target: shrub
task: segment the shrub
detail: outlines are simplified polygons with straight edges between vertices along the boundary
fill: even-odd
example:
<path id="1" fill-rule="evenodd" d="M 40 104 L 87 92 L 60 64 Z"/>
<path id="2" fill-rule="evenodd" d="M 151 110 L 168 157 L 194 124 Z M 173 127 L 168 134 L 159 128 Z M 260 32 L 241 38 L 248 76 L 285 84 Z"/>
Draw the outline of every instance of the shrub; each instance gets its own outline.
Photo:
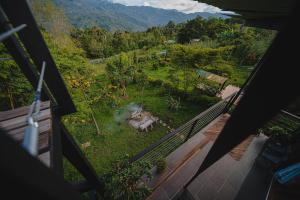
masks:
<path id="1" fill-rule="evenodd" d="M 270 136 L 271 140 L 272 140 L 277 143 L 286 144 L 288 144 L 291 140 L 291 135 L 289 134 L 288 133 L 285 129 L 279 126 L 276 125 L 268 128 L 267 127 L 266 135 Z"/>
<path id="2" fill-rule="evenodd" d="M 160 59 L 159 62 L 160 66 L 163 67 L 167 66 L 168 62 L 162 59 Z"/>
<path id="3" fill-rule="evenodd" d="M 152 67 L 153 70 L 157 70 L 159 68 L 159 64 L 156 62 L 154 62 L 152 66 Z"/>
<path id="4" fill-rule="evenodd" d="M 175 110 L 177 111 L 180 107 L 180 97 L 177 98 L 177 99 L 169 95 L 167 100 L 168 106 L 169 109 L 171 110 Z"/>
<path id="5" fill-rule="evenodd" d="M 148 81 L 150 85 L 155 86 L 161 86 L 163 83 L 163 81 L 158 79 L 154 79 L 150 77 L 148 77 Z"/>
<path id="6" fill-rule="evenodd" d="M 285 129 L 284 129 L 279 126 L 272 126 L 274 127 L 270 127 L 268 131 L 269 134 L 273 136 L 277 136 L 286 135 L 286 133 Z"/>
<path id="7" fill-rule="evenodd" d="M 162 173 L 166 168 L 166 162 L 165 158 L 160 157 L 160 158 L 157 159 L 155 163 L 155 164 L 157 168 L 157 173 Z"/>
<path id="8" fill-rule="evenodd" d="M 130 163 L 128 159 L 129 155 L 126 155 L 125 158 L 122 158 L 114 163 L 111 171 L 103 176 L 103 180 L 105 184 L 105 190 L 104 199 L 116 199 L 120 200 L 127 199 L 143 199 L 150 194 L 150 189 L 142 182 L 142 177 L 146 176 L 146 178 L 151 178 L 151 172 L 150 174 L 151 164 L 148 162 L 138 161 L 134 163 Z"/>

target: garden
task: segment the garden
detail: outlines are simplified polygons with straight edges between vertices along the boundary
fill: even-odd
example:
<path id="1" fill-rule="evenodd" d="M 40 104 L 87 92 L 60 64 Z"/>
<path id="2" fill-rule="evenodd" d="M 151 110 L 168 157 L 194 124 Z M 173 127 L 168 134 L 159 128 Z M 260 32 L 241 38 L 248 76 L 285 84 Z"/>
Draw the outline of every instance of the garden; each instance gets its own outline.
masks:
<path id="1" fill-rule="evenodd" d="M 220 85 L 215 82 L 198 77 L 197 70 L 203 70 L 227 79 L 226 85 L 230 84 L 240 87 L 247 78 L 273 38 L 274 32 L 245 27 L 230 19 L 205 19 L 198 17 L 185 23 L 176 24 L 170 21 L 166 26 L 154 27 L 142 32 L 109 32 L 98 27 L 93 27 L 84 29 L 72 28 L 62 19 L 58 24 L 55 20 L 45 25 L 39 22 L 41 27 L 41 31 L 76 106 L 77 112 L 68 116 L 64 116 L 62 120 L 96 171 L 106 184 L 107 199 L 141 199 L 150 191 L 143 187 L 137 187 L 141 176 L 147 174 L 153 163 L 136 162 L 134 165 L 127 160 L 185 123 L 220 100 L 216 95 L 219 91 Z M 0 77 L 1 87 L 1 110 L 6 110 L 30 104 L 32 89 L 20 72 L 18 66 L 12 60 L 4 60 L 1 66 L 3 72 Z M 129 124 L 128 116 L 133 115 L 137 108 L 148 114 L 147 115 L 156 119 L 152 127 L 144 131 Z M 64 164 L 65 178 L 69 181 L 79 181 L 83 179 L 75 169 L 65 159 Z M 7 51 L 2 44 L 0 50 L 1 57 L 10 57 Z M 163 172 L 164 158 L 158 158 L 158 168 Z M 56 16 L 59 9 L 53 13 L 48 13 Z M 199 38 L 197 42 L 191 43 L 195 38 Z M 195 87 L 200 84 L 208 87 Z M 171 40 L 175 42 L 168 43 Z"/>

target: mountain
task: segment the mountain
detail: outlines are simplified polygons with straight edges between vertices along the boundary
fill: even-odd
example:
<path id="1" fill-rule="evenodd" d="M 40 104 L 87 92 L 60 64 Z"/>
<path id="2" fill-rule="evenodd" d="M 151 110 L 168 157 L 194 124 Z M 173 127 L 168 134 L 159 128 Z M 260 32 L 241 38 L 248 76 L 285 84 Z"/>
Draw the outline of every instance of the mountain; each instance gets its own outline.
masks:
<path id="1" fill-rule="evenodd" d="M 106 29 L 110 31 L 120 30 L 135 31 L 143 31 L 150 27 L 154 26 L 165 25 L 171 20 L 177 23 L 184 22 L 197 16 L 201 16 L 205 18 L 212 17 L 226 17 L 220 14 L 215 14 L 204 12 L 195 13 L 191 14 L 186 14 L 179 12 L 175 10 L 167 10 L 143 6 L 124 6 L 126 5 L 112 3 L 106 0 L 53 0 L 56 5 L 64 10 L 65 14 L 69 19 L 72 24 L 77 27 L 85 28 L 86 27 L 99 26 Z"/>

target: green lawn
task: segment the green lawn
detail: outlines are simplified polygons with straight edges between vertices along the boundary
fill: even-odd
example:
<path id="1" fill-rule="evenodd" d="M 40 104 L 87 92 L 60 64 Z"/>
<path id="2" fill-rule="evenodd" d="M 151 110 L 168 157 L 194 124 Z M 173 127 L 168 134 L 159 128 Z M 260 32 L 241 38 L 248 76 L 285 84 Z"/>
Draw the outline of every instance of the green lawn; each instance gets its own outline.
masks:
<path id="1" fill-rule="evenodd" d="M 124 154 L 128 154 L 132 156 L 136 154 L 168 133 L 169 130 L 165 127 L 157 123 L 151 131 L 147 132 L 140 132 L 128 125 L 126 121 L 119 122 L 116 118 L 116 115 L 131 103 L 141 103 L 146 111 L 148 111 L 162 120 L 172 128 L 177 128 L 207 108 L 205 105 L 199 105 L 189 102 L 182 102 L 179 111 L 170 111 L 166 101 L 167 97 L 161 94 L 161 88 L 157 88 L 148 86 L 144 92 L 144 97 L 142 97 L 140 88 L 136 85 L 130 85 L 127 89 L 128 98 L 123 98 L 117 107 L 113 108 L 102 105 L 93 105 L 96 118 L 101 130 L 101 135 L 97 135 L 93 124 L 73 125 L 68 128 L 80 145 L 90 141 L 91 146 L 82 149 L 99 174 L 106 172 L 110 169 L 111 163 Z M 77 181 L 81 179 L 79 175 L 73 170 L 69 164 L 65 163 L 66 175 L 67 180 Z"/>
<path id="2" fill-rule="evenodd" d="M 141 104 L 145 110 L 151 112 L 153 115 L 158 117 L 169 126 L 175 129 L 182 125 L 207 108 L 207 105 L 201 105 L 185 101 L 181 101 L 181 108 L 177 111 L 171 111 L 168 109 L 167 96 L 162 92 L 162 88 L 156 87 L 149 85 L 145 88 L 143 97 L 141 93 L 141 88 L 134 84 L 127 86 L 127 98 L 120 97 L 117 106 L 113 107 L 107 105 L 101 102 L 92 106 L 98 124 L 101 130 L 101 134 L 97 136 L 95 127 L 92 122 L 69 124 L 68 128 L 96 170 L 99 175 L 110 170 L 112 162 L 126 154 L 133 156 L 168 133 L 169 129 L 157 123 L 151 131 L 147 132 L 140 132 L 129 126 L 125 120 L 120 120 L 124 111 L 130 104 Z M 148 77 L 154 79 L 158 79 L 166 82 L 170 81 L 168 77 L 172 67 L 168 66 L 158 68 L 157 70 L 153 70 L 151 63 L 146 63 L 142 66 Z M 97 78 L 96 83 L 88 90 L 96 92 L 101 84 L 104 84 L 107 80 L 105 73 L 105 63 L 93 64 L 92 66 Z M 229 82 L 230 84 L 241 85 L 252 69 L 251 67 L 240 67 L 235 70 Z M 68 180 L 76 181 L 82 179 L 76 171 L 65 161 L 65 175 Z M 183 72 L 178 70 L 177 74 L 179 79 L 183 81 Z M 90 143 L 90 146 L 85 148 L 81 144 Z M 77 101 L 85 101 L 82 98 Z"/>

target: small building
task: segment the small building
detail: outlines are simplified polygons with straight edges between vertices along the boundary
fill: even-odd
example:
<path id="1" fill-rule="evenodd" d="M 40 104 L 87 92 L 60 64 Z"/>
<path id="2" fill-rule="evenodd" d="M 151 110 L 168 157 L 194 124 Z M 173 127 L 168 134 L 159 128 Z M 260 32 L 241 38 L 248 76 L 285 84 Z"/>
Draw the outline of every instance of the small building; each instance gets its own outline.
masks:
<path id="1" fill-rule="evenodd" d="M 177 42 L 174 40 L 168 40 L 164 42 L 167 44 L 175 44 Z"/>
<path id="2" fill-rule="evenodd" d="M 163 51 L 162 51 L 158 54 L 161 56 L 166 56 L 167 55 L 167 51 L 165 50 Z"/>
<path id="3" fill-rule="evenodd" d="M 219 84 L 220 88 L 219 86 L 219 91 L 220 91 L 224 88 L 225 84 L 228 79 L 228 78 L 220 76 L 204 70 L 200 69 L 199 69 L 195 72 L 197 73 L 199 78 L 204 78 L 208 80 L 213 81 Z M 201 84 L 199 85 L 198 83 L 197 88 L 198 88 L 202 89 Z"/>
<path id="4" fill-rule="evenodd" d="M 200 39 L 196 38 L 195 39 L 191 39 L 190 42 L 191 44 L 200 42 Z"/>

